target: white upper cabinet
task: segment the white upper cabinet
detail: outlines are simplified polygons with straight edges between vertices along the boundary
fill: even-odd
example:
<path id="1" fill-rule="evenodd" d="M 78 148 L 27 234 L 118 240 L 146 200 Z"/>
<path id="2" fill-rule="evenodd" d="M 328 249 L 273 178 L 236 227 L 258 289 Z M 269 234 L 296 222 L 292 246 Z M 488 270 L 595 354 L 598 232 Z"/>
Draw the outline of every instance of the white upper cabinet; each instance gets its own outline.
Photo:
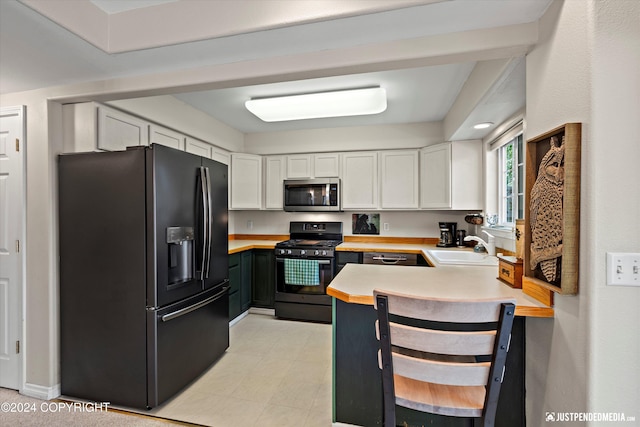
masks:
<path id="1" fill-rule="evenodd" d="M 314 177 L 318 178 L 327 177 L 340 177 L 340 155 L 337 153 L 321 153 L 319 154 L 313 154 L 313 165 Z"/>
<path id="2" fill-rule="evenodd" d="M 150 144 L 154 143 L 167 146 L 176 149 L 184 151 L 185 149 L 185 136 L 177 132 L 172 130 L 155 124 L 151 124 L 149 130 L 149 142 Z"/>
<path id="3" fill-rule="evenodd" d="M 265 209 L 283 209 L 283 182 L 286 177 L 287 156 L 266 156 L 264 159 L 264 167 L 265 171 L 264 176 L 264 205 Z"/>
<path id="4" fill-rule="evenodd" d="M 149 123 L 136 117 L 105 106 L 99 105 L 97 108 L 98 125 L 97 148 L 101 150 L 112 151 L 116 151 L 123 150 L 130 146 L 148 145 L 149 137 Z"/>
<path id="5" fill-rule="evenodd" d="M 230 152 L 216 146 L 212 146 L 212 151 L 211 158 L 214 160 L 226 165 L 230 165 L 231 163 L 231 159 Z"/>
<path id="6" fill-rule="evenodd" d="M 231 153 L 230 193 L 230 209 L 261 209 L 262 201 L 262 157 L 258 155 L 247 154 L 243 153 Z"/>
<path id="7" fill-rule="evenodd" d="M 451 194 L 451 199 L 452 209 L 463 210 L 483 210 L 483 145 L 481 140 L 469 140 L 467 141 L 456 141 L 452 142 L 452 164 L 451 171 L 452 175 L 451 184 L 452 189 Z"/>
<path id="8" fill-rule="evenodd" d="M 383 209 L 417 209 L 419 205 L 419 154 L 418 150 L 396 150 L 392 151 L 383 151 L 379 153 L 380 159 L 380 207 Z"/>
<path id="9" fill-rule="evenodd" d="M 420 207 L 427 209 L 482 210 L 482 141 L 454 141 L 427 147 L 421 150 L 420 181 Z"/>
<path id="10" fill-rule="evenodd" d="M 211 158 L 212 146 L 206 142 L 198 140 L 194 138 L 189 137 L 185 137 L 185 151 L 189 152 L 189 153 L 197 155 L 208 158 Z"/>
<path id="11" fill-rule="evenodd" d="M 346 210 L 361 209 L 378 209 L 378 161 L 377 152 L 354 152 L 342 154 L 342 208 Z"/>
<path id="12" fill-rule="evenodd" d="M 286 163 L 287 179 L 304 179 L 329 177 L 336 178 L 340 176 L 340 154 L 336 153 L 317 153 L 315 154 L 298 154 L 286 156 Z"/>
<path id="13" fill-rule="evenodd" d="M 288 155 L 287 158 L 287 175 L 286 175 L 288 179 L 305 179 L 313 177 L 312 162 L 312 154 L 301 154 L 299 155 Z"/>
<path id="14" fill-rule="evenodd" d="M 444 209 L 451 208 L 451 143 L 445 143 L 427 147 L 421 150 L 420 159 L 420 207 L 430 209 Z"/>

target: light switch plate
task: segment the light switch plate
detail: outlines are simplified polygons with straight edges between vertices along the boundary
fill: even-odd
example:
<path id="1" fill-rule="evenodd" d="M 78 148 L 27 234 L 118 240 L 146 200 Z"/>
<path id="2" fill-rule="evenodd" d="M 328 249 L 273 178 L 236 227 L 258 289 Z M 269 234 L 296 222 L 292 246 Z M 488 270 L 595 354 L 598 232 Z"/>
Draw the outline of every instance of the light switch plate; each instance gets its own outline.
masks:
<path id="1" fill-rule="evenodd" d="M 607 285 L 634 286 L 640 286 L 640 253 L 615 253 L 607 252 Z"/>

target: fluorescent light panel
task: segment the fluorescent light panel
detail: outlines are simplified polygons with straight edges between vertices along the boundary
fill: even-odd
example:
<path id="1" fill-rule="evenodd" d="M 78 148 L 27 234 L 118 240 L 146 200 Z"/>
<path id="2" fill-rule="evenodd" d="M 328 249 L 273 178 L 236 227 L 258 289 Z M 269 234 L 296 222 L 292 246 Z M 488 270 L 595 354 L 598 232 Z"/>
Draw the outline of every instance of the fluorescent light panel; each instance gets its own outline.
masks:
<path id="1" fill-rule="evenodd" d="M 266 122 L 272 122 L 335 117 L 377 114 L 386 110 L 387 104 L 385 88 L 370 88 L 316 93 L 268 98 L 251 99 L 245 102 L 246 108 L 260 119 Z"/>

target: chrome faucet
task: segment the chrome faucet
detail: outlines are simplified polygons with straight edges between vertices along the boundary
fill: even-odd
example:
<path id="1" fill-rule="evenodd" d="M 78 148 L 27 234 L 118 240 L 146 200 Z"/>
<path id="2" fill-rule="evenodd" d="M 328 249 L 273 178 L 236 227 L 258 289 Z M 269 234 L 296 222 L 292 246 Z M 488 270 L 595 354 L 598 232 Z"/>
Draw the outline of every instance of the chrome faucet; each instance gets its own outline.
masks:
<path id="1" fill-rule="evenodd" d="M 495 241 L 495 237 L 486 231 L 482 230 L 488 237 L 488 241 L 486 242 L 482 239 L 480 237 L 471 235 L 464 238 L 464 241 L 477 241 L 479 245 L 482 245 L 486 250 L 489 255 L 493 256 L 496 254 Z"/>

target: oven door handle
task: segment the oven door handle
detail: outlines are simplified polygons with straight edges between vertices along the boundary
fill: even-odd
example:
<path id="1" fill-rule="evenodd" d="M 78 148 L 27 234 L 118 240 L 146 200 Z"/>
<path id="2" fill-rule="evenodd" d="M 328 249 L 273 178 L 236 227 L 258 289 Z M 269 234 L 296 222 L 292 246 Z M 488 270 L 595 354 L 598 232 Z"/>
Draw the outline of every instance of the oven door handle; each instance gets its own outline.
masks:
<path id="1" fill-rule="evenodd" d="M 326 260 L 322 259 L 324 260 L 318 260 L 316 261 L 320 264 L 331 264 L 331 260 Z M 285 258 L 276 258 L 276 261 L 279 262 L 284 262 Z M 288 258 L 291 259 L 298 259 L 296 258 Z M 306 257 L 305 259 L 307 259 Z"/>

